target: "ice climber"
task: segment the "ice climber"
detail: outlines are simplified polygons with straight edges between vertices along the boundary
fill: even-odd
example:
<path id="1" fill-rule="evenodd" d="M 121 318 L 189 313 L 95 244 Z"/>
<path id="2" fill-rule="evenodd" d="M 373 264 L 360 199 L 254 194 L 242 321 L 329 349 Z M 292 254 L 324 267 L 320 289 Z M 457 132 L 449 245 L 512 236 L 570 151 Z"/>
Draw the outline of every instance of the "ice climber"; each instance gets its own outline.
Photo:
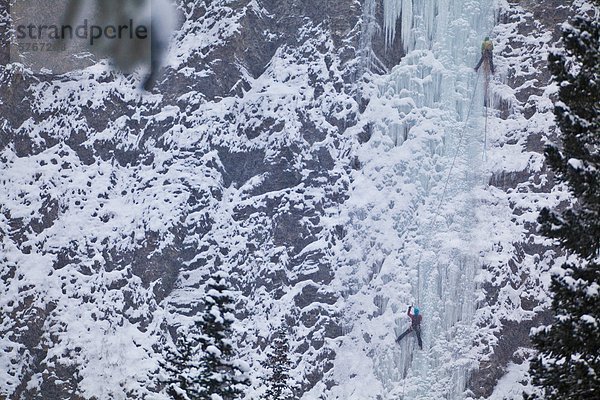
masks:
<path id="1" fill-rule="evenodd" d="M 493 53 L 492 55 L 493 48 L 493 44 L 489 37 L 485 37 L 485 38 L 481 46 L 481 57 L 479 61 L 474 69 L 477 71 L 485 60 L 487 60 L 489 64 L 491 73 L 494 74 L 495 70 L 493 62 Z"/>
<path id="2" fill-rule="evenodd" d="M 406 335 L 407 335 L 411 332 L 415 332 L 420 349 L 422 350 L 421 328 L 420 324 L 423 317 L 419 314 L 419 310 L 417 307 L 409 306 L 408 309 L 407 314 L 411 319 L 411 326 L 395 340 L 399 343 Z M 413 313 L 411 313 L 411 309 L 413 309 Z"/>

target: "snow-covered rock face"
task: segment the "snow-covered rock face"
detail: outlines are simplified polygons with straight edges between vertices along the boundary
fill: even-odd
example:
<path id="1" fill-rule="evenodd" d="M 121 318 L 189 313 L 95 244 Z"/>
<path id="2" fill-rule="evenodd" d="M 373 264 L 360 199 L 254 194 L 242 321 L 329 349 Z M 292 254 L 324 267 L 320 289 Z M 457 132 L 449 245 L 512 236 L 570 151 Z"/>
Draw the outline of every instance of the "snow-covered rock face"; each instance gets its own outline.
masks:
<path id="1" fill-rule="evenodd" d="M 327 247 L 342 233 L 333 217 L 346 195 L 351 158 L 345 130 L 359 114 L 352 83 L 361 8 L 356 2 L 225 1 L 181 3 L 181 24 L 166 62 L 168 68 L 154 93 L 140 94 L 134 77 L 116 76 L 100 65 L 62 77 L 20 75 L 2 70 L 1 113 L 2 117 L 0 238 L 2 242 L 0 391 L 14 398 L 143 398 L 157 391 L 158 358 L 172 327 L 188 323 L 202 297 L 207 273 L 218 268 L 228 271 L 238 296 L 240 354 L 253 365 L 254 379 L 261 377 L 260 357 L 271 332 L 285 320 L 292 326 L 299 383 L 306 389 L 320 380 L 334 351 L 325 341 L 340 334 L 333 305 L 338 295 L 325 288 L 334 274 Z"/>
<path id="2" fill-rule="evenodd" d="M 263 362 L 271 334 L 284 322 L 288 325 L 299 397 L 341 399 L 394 398 L 465 398 L 469 392 L 487 397 L 509 361 L 520 364 L 528 328 L 546 300 L 544 290 L 553 255 L 544 241 L 532 234 L 538 208 L 567 198 L 545 175 L 540 148 L 553 128 L 549 85 L 543 61 L 551 43 L 552 22 L 535 25 L 525 2 L 519 6 L 489 0 L 383 1 L 329 1 L 223 0 L 179 3 L 180 22 L 167 58 L 165 73 L 152 93 L 140 93 L 136 76 L 120 76 L 99 65 L 61 77 L 22 75 L 2 66 L 0 78 L 0 398 L 161 399 L 158 372 L 162 348 L 176 328 L 196 319 L 208 274 L 218 268 L 227 272 L 238 299 L 235 341 L 255 383 L 247 398 L 260 398 Z M 494 108 L 484 119 L 482 83 L 471 70 L 477 60 L 481 37 L 492 32 L 499 76 L 490 84 Z M 393 338 L 406 327 L 405 307 L 414 302 L 422 306 L 425 352 L 415 351 L 412 337 L 397 346 Z M 487 123 L 487 149 L 484 161 L 482 132 Z M 510 386 L 519 376 L 512 372 L 501 383 Z M 507 328 L 518 334 L 505 341 Z"/>

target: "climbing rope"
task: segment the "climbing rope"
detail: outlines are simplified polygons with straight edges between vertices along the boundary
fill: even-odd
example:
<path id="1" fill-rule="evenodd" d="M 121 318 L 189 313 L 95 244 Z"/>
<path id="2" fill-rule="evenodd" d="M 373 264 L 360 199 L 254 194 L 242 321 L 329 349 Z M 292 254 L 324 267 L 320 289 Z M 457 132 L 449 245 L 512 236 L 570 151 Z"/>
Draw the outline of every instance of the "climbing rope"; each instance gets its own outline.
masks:
<path id="1" fill-rule="evenodd" d="M 483 161 L 486 161 L 487 157 L 487 136 L 488 118 L 489 96 L 489 79 L 486 84 L 485 91 L 484 95 L 486 100 L 485 109 L 485 119 L 484 138 Z M 492 9 L 495 5 L 494 1 L 490 3 L 488 7 L 487 11 L 488 15 Z M 491 36 L 495 26 L 493 25 L 489 30 L 486 36 Z M 486 63 L 487 65 L 487 60 Z"/>
<path id="2" fill-rule="evenodd" d="M 459 138 L 459 142 L 456 149 L 448 174 L 445 181 L 443 192 L 435 212 L 434 217 L 432 221 L 432 226 L 435 226 L 436 220 L 440 213 L 442 204 L 444 202 L 450 177 L 454 168 L 458 154 L 460 150 L 460 146 L 462 145 L 463 135 L 468 123 L 473 108 L 474 100 L 475 96 L 477 92 L 477 88 L 479 80 L 479 74 L 477 74 L 477 79 L 476 79 L 467 114 L 465 120 L 463 129 L 460 130 Z M 420 265 L 422 258 L 423 253 L 421 251 L 417 265 L 417 304 L 420 304 L 420 295 L 421 291 L 420 276 Z"/>
<path id="3" fill-rule="evenodd" d="M 486 104 L 485 111 L 485 119 L 484 138 L 483 157 L 483 161 L 486 161 L 487 140 L 487 136 L 488 118 L 488 107 Z"/>
<path id="4" fill-rule="evenodd" d="M 435 213 L 432 225 L 434 225 L 439 214 L 442 204 L 445 199 L 448 183 L 453 170 L 460 147 L 462 143 L 464 130 L 463 128 L 459 136 L 459 140 L 453 160 L 445 182 L 441 198 Z M 478 72 L 474 88 L 466 118 L 464 127 L 466 128 L 472 111 L 474 99 L 477 92 L 477 87 L 479 80 L 479 74 Z M 484 140 L 487 141 L 487 104 L 489 85 L 489 78 L 486 77 L 484 98 L 486 99 L 486 120 L 485 125 Z M 489 64 L 487 60 L 484 60 L 484 71 L 489 71 Z M 488 14 L 493 6 L 492 2 L 488 8 Z M 492 34 L 493 26 L 489 31 L 488 36 Z M 485 159 L 485 147 L 486 145 L 484 141 L 484 159 Z"/>
<path id="5" fill-rule="evenodd" d="M 477 74 L 477 79 L 474 86 L 473 93 L 467 115 L 465 120 L 464 127 L 461 131 L 459 137 L 459 142 L 457 146 L 448 174 L 446 178 L 443 191 L 437 208 L 434 217 L 432 224 L 435 224 L 438 215 L 439 215 L 442 204 L 445 199 L 447 188 L 449 181 L 451 175 L 462 143 L 464 130 L 465 130 L 469 120 L 473 106 L 473 102 L 475 97 L 479 80 L 479 74 Z"/>
<path id="6" fill-rule="evenodd" d="M 485 78 L 484 97 L 485 117 L 484 134 L 483 157 L 483 161 L 487 160 L 486 159 L 487 137 L 488 115 L 488 111 L 490 104 L 490 96 L 489 87 L 491 72 L 490 60 L 486 59 L 484 63 Z"/>

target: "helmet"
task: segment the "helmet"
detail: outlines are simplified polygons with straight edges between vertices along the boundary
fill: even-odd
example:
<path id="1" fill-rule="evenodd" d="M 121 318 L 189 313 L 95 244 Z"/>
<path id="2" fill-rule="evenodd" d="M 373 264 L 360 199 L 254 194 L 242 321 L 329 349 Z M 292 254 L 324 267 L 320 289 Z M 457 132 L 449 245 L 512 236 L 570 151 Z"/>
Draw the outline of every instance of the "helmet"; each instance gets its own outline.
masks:
<path id="1" fill-rule="evenodd" d="M 414 315 L 418 315 L 419 313 L 419 308 L 415 307 L 413 307 L 413 311 Z"/>
<path id="2" fill-rule="evenodd" d="M 487 35 L 484 39 L 484 41 L 489 41 L 490 39 Z"/>

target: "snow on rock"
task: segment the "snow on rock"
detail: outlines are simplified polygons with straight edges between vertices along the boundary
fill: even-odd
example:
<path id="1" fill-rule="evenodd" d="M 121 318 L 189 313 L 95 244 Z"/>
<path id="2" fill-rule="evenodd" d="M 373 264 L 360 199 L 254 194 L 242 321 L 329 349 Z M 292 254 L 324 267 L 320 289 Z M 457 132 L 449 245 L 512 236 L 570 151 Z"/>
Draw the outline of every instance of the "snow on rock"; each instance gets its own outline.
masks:
<path id="1" fill-rule="evenodd" d="M 270 0 L 177 2 L 180 19 L 162 75 L 152 93 L 141 93 L 137 75 L 119 76 L 102 63 L 62 76 L 37 76 L 12 64 L 0 68 L 0 349 L 0 398 L 166 399 L 159 378 L 163 347 L 172 345 L 174 332 L 199 320 L 209 275 L 223 270 L 235 299 L 235 318 L 233 343 L 253 383 L 246 398 L 260 397 L 266 348 L 276 328 L 288 326 L 296 396 L 306 399 L 414 398 L 425 399 L 511 396 L 522 388 L 519 377 L 526 370 L 527 332 L 543 320 L 550 269 L 562 259 L 534 230 L 538 209 L 570 200 L 563 187 L 554 185 L 543 164 L 542 146 L 555 138 L 551 98 L 557 88 L 550 83 L 544 60 L 553 46 L 552 26 L 568 11 L 565 7 L 547 15 L 537 5 L 484 0 L 290 2 Z M 494 39 L 498 73 L 489 84 L 491 109 L 482 107 L 484 80 L 472 71 L 484 35 Z M 412 335 L 395 345 L 394 338 L 409 326 L 406 307 L 419 304 L 423 317 L 424 351 L 418 350 Z"/>

